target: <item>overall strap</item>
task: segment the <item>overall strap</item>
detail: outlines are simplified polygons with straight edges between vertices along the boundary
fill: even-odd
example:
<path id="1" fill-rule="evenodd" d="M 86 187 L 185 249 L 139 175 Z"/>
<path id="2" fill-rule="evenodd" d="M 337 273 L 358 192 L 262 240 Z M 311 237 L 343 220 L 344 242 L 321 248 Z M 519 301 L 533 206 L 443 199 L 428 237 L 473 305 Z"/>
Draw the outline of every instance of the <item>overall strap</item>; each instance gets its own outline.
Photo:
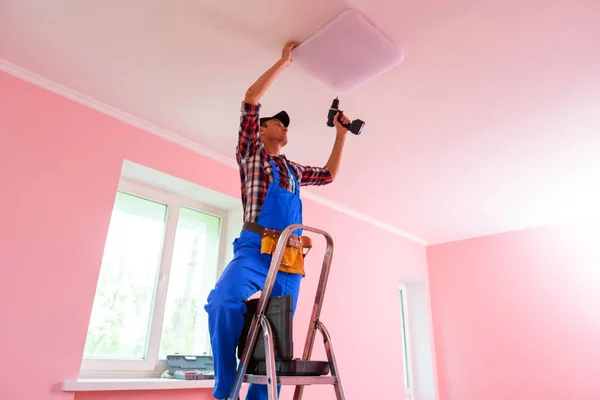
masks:
<path id="1" fill-rule="evenodd" d="M 272 158 L 270 158 L 270 162 L 272 167 L 272 169 L 273 184 L 276 188 L 279 184 L 279 171 L 277 167 Z"/>

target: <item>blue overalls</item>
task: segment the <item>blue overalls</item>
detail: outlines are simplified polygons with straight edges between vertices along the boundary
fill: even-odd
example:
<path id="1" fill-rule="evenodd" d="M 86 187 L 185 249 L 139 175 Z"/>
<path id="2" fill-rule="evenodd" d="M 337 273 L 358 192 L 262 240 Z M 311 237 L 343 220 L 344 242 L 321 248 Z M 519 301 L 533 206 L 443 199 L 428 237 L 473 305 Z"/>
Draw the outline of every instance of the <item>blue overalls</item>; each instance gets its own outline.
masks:
<path id="1" fill-rule="evenodd" d="M 214 289 L 210 292 L 205 309 L 208 313 L 209 321 L 209 329 L 214 360 L 215 374 L 215 383 L 213 395 L 216 399 L 226 399 L 234 383 L 237 365 L 236 348 L 243 327 L 246 308 L 243 302 L 256 292 L 262 290 L 270 266 L 272 255 L 260 253 L 262 239 L 259 234 L 242 229 L 241 235 L 234 241 L 234 257 L 223 272 Z M 257 224 L 268 228 L 281 231 L 290 225 L 302 223 L 302 206 L 298 181 L 288 166 L 288 170 L 294 182 L 294 193 L 279 186 L 279 170 L 271 159 L 273 182 L 269 185 Z M 294 314 L 296 306 L 302 275 L 278 271 L 272 291 L 272 296 L 280 296 L 289 294 L 293 296 L 292 309 Z M 246 400 L 264 400 L 268 398 L 266 385 L 258 385 L 250 384 Z M 297 230 L 292 232 L 301 236 L 302 230 Z"/>

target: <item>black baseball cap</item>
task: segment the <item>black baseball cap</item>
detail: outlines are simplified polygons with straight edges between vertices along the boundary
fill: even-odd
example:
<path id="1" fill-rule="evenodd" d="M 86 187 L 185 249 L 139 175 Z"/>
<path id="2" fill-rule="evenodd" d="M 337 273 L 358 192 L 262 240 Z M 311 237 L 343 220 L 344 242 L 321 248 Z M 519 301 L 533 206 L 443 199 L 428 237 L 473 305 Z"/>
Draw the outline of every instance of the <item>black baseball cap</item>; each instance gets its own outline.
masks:
<path id="1" fill-rule="evenodd" d="M 260 118 L 260 125 L 269 120 L 276 119 L 280 121 L 286 128 L 290 125 L 290 120 L 289 116 L 286 111 L 280 111 L 280 112 L 270 117 L 266 117 Z"/>

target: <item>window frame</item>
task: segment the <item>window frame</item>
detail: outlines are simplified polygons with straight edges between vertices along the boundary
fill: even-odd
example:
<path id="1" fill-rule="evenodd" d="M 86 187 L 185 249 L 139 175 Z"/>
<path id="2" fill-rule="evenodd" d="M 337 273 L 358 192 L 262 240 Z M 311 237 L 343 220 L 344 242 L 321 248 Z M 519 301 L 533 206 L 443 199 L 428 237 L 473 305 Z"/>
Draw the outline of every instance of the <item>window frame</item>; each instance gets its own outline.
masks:
<path id="1" fill-rule="evenodd" d="M 164 371 L 168 369 L 166 360 L 159 360 L 160 339 L 169 283 L 169 278 L 175 238 L 180 207 L 185 207 L 215 216 L 220 218 L 217 261 L 216 280 L 220 276 L 225 266 L 227 232 L 229 211 L 209 205 L 199 200 L 136 181 L 122 177 L 117 188 L 117 192 L 121 192 L 166 205 L 166 221 L 163 236 L 160 262 L 155 280 L 155 288 L 151 308 L 147 354 L 147 358 L 139 360 L 115 359 L 88 359 L 83 356 L 79 376 L 81 378 L 140 378 L 159 377 Z M 207 343 L 208 354 L 212 356 L 209 343 Z"/>
<path id="2" fill-rule="evenodd" d="M 400 308 L 401 315 L 400 315 L 402 342 L 401 346 L 402 346 L 403 355 L 402 362 L 404 370 L 403 373 L 403 380 L 405 388 L 405 396 L 406 400 L 414 400 L 414 387 L 411 344 L 409 313 L 408 285 L 399 281 L 398 290 L 401 297 Z M 408 382 L 408 387 L 406 384 L 405 378 Z"/>

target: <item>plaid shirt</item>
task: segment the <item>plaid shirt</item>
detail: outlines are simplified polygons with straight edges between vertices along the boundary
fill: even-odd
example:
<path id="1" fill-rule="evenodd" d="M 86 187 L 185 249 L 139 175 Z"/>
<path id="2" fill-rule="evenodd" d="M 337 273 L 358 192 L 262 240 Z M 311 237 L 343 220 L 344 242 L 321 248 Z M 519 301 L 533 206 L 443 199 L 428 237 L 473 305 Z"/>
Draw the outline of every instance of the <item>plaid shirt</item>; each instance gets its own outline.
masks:
<path id="1" fill-rule="evenodd" d="M 301 187 L 311 185 L 316 186 L 325 185 L 332 182 L 332 175 L 326 167 L 316 167 L 304 166 L 286 159 L 285 155 L 275 156 L 269 156 L 259 138 L 259 116 L 260 104 L 256 105 L 242 102 L 240 125 L 236 157 L 239 167 L 241 182 L 241 192 L 244 215 L 244 222 L 257 222 L 267 193 L 268 187 L 273 181 L 272 175 L 273 171 L 270 161 L 271 157 L 280 173 L 280 186 L 294 193 L 294 182 L 289 175 L 287 164 L 294 173 Z"/>

